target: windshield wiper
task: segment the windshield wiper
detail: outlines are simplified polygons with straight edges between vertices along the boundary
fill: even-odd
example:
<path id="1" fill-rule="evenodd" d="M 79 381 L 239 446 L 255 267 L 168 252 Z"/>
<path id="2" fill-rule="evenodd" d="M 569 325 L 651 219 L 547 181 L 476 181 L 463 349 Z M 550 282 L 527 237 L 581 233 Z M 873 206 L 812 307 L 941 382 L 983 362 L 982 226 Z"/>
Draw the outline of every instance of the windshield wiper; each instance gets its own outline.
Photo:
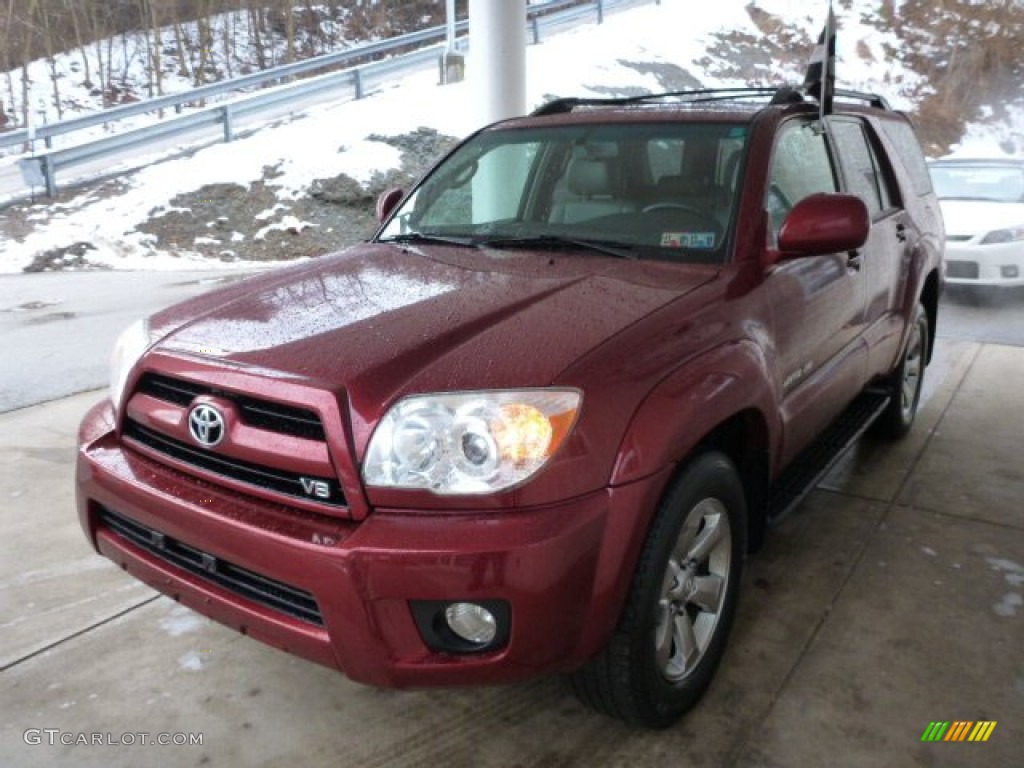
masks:
<path id="1" fill-rule="evenodd" d="M 539 236 L 509 237 L 500 237 L 478 240 L 477 243 L 482 246 L 498 248 L 558 248 L 573 247 L 591 250 L 623 259 L 635 260 L 637 256 L 635 247 L 625 243 L 569 237 L 554 235 L 541 235 Z"/>
<path id="2" fill-rule="evenodd" d="M 417 232 L 408 232 L 385 238 L 380 238 L 377 242 L 388 243 L 411 244 L 432 244 L 447 245 L 459 247 L 477 247 L 478 243 L 474 239 Z"/>

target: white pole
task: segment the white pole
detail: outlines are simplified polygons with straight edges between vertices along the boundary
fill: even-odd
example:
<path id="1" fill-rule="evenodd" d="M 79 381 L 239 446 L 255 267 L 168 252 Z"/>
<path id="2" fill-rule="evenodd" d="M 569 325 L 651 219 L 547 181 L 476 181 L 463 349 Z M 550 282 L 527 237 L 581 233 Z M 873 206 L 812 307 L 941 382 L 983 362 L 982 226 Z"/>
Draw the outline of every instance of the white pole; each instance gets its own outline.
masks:
<path id="1" fill-rule="evenodd" d="M 524 114 L 526 106 L 526 0 L 469 0 L 470 46 L 468 69 L 474 105 L 479 123 L 484 124 Z"/>
<path id="2" fill-rule="evenodd" d="M 454 53 L 455 45 L 455 29 L 456 19 L 455 0 L 446 0 L 446 54 L 450 54 Z"/>

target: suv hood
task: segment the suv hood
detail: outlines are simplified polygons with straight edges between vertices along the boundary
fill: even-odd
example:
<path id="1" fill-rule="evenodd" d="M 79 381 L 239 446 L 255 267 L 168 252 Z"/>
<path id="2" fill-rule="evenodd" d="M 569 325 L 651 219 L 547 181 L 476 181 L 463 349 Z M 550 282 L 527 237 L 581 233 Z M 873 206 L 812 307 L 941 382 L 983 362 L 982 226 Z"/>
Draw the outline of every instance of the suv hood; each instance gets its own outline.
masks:
<path id="1" fill-rule="evenodd" d="M 1024 203 L 954 200 L 940 200 L 947 235 L 957 237 L 974 236 L 1005 228 L 1024 226 Z"/>
<path id="2" fill-rule="evenodd" d="M 382 404 L 408 392 L 548 385 L 573 362 L 617 332 L 714 277 L 717 267 L 618 260 L 591 253 L 541 252 L 364 244 L 339 255 L 249 279 L 165 310 L 152 318 L 151 327 L 160 340 L 155 349 L 211 358 L 264 375 L 294 377 L 335 392 L 343 388 Z"/>

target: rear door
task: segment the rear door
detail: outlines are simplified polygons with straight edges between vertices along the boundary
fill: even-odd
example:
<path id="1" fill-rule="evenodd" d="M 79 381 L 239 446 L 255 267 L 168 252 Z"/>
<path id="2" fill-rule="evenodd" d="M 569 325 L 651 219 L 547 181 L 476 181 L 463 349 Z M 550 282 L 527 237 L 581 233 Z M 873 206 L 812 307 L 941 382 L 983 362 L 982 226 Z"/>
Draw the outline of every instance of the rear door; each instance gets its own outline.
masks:
<path id="1" fill-rule="evenodd" d="M 866 203 L 871 219 L 871 229 L 867 243 L 861 250 L 861 277 L 865 293 L 864 314 L 862 324 L 872 373 L 887 371 L 895 357 L 903 324 L 897 313 L 900 307 L 901 276 L 906 274 L 910 258 L 913 235 L 891 168 L 881 159 L 885 156 L 877 150 L 877 139 L 865 122 L 854 116 L 829 117 L 829 130 L 839 157 L 845 191 L 858 196 Z"/>

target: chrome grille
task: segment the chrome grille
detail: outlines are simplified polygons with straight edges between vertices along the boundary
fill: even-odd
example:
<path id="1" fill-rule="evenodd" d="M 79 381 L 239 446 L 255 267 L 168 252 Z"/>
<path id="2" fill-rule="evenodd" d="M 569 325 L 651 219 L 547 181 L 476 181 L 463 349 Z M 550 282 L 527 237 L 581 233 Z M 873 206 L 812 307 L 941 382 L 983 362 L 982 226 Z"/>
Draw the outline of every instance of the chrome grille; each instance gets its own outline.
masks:
<path id="1" fill-rule="evenodd" d="M 211 395 L 231 402 L 236 406 L 243 421 L 251 426 L 273 432 L 320 441 L 325 441 L 325 433 L 320 417 L 311 410 L 235 393 L 147 371 L 140 380 L 135 391 L 157 399 L 184 407 L 189 406 L 195 398 L 201 395 Z"/>
<path id="2" fill-rule="evenodd" d="M 150 429 L 128 417 L 125 421 L 123 432 L 124 436 L 154 451 L 194 467 L 247 484 L 293 497 L 334 507 L 346 506 L 346 498 L 337 478 L 308 476 L 247 462 L 185 443 Z M 325 483 L 329 493 L 326 498 L 312 496 L 303 488 L 303 480 L 308 484 L 314 483 Z"/>
<path id="3" fill-rule="evenodd" d="M 967 279 L 977 279 L 979 276 L 979 267 L 976 262 L 964 261 L 946 261 L 947 277 Z"/>

